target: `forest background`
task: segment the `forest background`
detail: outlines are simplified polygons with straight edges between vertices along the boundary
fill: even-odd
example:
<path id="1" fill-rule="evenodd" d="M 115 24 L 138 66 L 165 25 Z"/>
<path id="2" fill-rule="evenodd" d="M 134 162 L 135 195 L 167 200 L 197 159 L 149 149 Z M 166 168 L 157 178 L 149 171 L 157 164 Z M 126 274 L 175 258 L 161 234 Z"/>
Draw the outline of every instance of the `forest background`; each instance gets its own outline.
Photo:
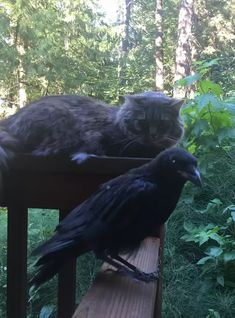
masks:
<path id="1" fill-rule="evenodd" d="M 164 264 L 163 318 L 185 317 L 230 318 L 235 317 L 235 192 L 235 153 L 234 148 L 235 132 L 234 128 L 235 114 L 235 5 L 233 1 L 215 0 L 118 0 L 116 16 L 111 19 L 104 14 L 101 1 L 91 0 L 50 0 L 46 1 L 38 0 L 2 0 L 0 6 L 0 116 L 4 117 L 10 115 L 30 101 L 45 95 L 72 93 L 88 95 L 113 104 L 119 104 L 124 94 L 153 90 L 160 90 L 170 95 L 186 98 L 186 105 L 183 110 L 186 131 L 181 146 L 194 153 L 198 158 L 203 177 L 204 187 L 200 190 L 187 186 L 175 212 L 167 224 Z M 50 236 L 57 222 L 56 213 L 31 210 L 30 214 L 29 227 L 29 251 L 37 245 L 39 240 L 44 240 Z M 28 317 L 54 317 L 56 300 L 55 279 L 32 295 L 28 310 Z M 7 219 L 6 212 L 3 208 L 0 213 L 0 316 L 5 318 L 6 286 L 6 237 Z M 78 301 L 90 284 L 99 265 L 92 255 L 86 255 L 78 261 Z"/>

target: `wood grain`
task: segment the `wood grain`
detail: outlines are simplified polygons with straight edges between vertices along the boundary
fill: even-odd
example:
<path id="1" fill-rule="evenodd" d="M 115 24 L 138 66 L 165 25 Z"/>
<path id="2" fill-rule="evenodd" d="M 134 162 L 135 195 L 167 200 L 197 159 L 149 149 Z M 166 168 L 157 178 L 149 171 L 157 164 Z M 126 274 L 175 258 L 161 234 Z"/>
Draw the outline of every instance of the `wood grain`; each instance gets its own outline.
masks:
<path id="1" fill-rule="evenodd" d="M 155 304 L 157 285 L 158 281 L 149 283 L 136 281 L 128 277 L 126 277 L 118 273 L 106 270 L 111 266 L 104 264 L 101 269 L 91 288 L 81 302 L 74 314 L 72 318 L 147 318 L 154 317 L 155 309 Z M 127 260 L 132 263 L 145 272 L 151 272 L 156 270 L 158 263 L 158 257 L 160 242 L 159 238 L 147 238 L 142 244 L 137 253 Z"/>

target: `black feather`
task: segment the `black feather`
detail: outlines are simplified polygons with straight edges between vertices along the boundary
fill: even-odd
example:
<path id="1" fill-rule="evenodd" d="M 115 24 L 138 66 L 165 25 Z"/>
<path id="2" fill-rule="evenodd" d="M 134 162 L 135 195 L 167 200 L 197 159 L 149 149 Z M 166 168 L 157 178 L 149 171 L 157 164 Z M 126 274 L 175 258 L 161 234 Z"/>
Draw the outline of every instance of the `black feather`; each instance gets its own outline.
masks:
<path id="1" fill-rule="evenodd" d="M 40 254 L 41 256 L 35 265 L 40 267 L 38 272 L 31 282 L 34 284 L 39 285 L 52 277 L 67 260 L 78 256 L 88 251 L 93 251 L 99 257 L 106 260 L 109 259 L 108 255 L 120 262 L 120 258 L 118 254 L 125 251 L 131 251 L 138 247 L 142 240 L 154 233 L 158 225 L 163 224 L 168 218 L 173 211 L 177 203 L 184 185 L 187 180 L 200 184 L 200 176 L 197 170 L 197 164 L 196 160 L 192 155 L 181 149 L 174 148 L 169 150 L 164 151 L 149 163 L 111 180 L 100 187 L 99 190 L 83 203 L 72 211 L 56 228 L 56 234 L 48 241 L 34 251 L 34 254 Z"/>

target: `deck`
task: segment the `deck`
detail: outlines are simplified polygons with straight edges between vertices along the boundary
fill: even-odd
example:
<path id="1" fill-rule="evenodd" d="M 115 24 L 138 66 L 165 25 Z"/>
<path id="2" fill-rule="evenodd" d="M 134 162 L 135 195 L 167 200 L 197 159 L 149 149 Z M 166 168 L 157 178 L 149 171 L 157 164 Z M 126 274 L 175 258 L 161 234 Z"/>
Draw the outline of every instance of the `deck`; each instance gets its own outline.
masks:
<path id="1" fill-rule="evenodd" d="M 149 159 L 127 158 L 92 158 L 79 166 L 65 158 L 38 158 L 22 154 L 12 161 L 8 171 L 3 174 L 0 195 L 0 205 L 6 207 L 8 212 L 8 240 L 7 291 L 7 318 L 26 318 L 28 294 L 27 275 L 27 244 L 28 222 L 28 208 L 58 209 L 62 219 L 76 206 L 86 199 L 89 195 L 97 189 L 100 184 L 127 171 L 131 168 L 139 166 L 149 161 Z M 107 264 L 103 265 L 93 285 L 76 310 L 75 297 L 76 285 L 75 262 L 70 262 L 59 273 L 57 318 L 61 318 L 106 317 L 112 318 L 117 317 L 140 318 L 161 317 L 161 302 L 162 280 L 150 283 L 137 282 L 121 275 L 106 270 Z M 132 261 L 138 265 L 142 270 L 154 271 L 162 255 L 163 229 L 156 229 L 156 235 L 160 238 L 147 238 Z"/>

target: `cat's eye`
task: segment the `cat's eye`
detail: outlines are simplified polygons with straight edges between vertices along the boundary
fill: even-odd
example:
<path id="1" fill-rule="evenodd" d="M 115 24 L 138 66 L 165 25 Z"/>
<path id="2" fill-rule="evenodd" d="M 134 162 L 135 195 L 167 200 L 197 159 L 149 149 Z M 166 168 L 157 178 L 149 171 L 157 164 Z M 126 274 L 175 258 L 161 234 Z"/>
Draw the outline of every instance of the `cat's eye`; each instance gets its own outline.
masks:
<path id="1" fill-rule="evenodd" d="M 141 120 L 137 120 L 135 123 L 135 127 L 140 130 L 147 130 L 148 126 L 148 122 L 147 124 L 146 120 L 142 119 Z"/>

